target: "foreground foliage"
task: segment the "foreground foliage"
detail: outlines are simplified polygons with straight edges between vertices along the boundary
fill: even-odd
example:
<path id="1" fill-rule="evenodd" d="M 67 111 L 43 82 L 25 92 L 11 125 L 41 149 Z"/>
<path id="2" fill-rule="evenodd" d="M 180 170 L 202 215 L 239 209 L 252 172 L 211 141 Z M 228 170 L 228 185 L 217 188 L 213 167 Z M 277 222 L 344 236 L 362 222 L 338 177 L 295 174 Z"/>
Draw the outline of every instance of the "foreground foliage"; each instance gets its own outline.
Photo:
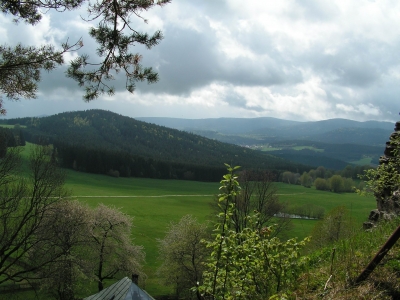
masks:
<path id="1" fill-rule="evenodd" d="M 104 279 L 113 279 L 121 275 L 139 274 L 141 278 L 145 278 L 142 268 L 145 255 L 142 247 L 133 244 L 131 236 L 132 218 L 115 208 L 100 205 L 93 210 L 84 204 L 69 199 L 64 188 L 65 173 L 57 166 L 53 148 L 44 146 L 34 146 L 29 159 L 27 174 L 20 170 L 23 160 L 21 156 L 22 147 L 7 148 L 6 153 L 0 160 L 0 284 L 22 282 L 42 291 L 56 299 L 67 300 L 75 300 L 77 290 L 87 289 L 88 282 L 97 281 L 99 290 L 103 289 Z"/>
<path id="2" fill-rule="evenodd" d="M 174 287 L 176 299 L 192 299 L 199 296 L 194 291 L 189 290 L 199 282 L 202 282 L 202 274 L 204 270 L 204 263 L 209 255 L 209 251 L 201 240 L 209 238 L 209 231 L 206 224 L 201 224 L 192 215 L 186 215 L 177 223 L 171 223 L 169 227 L 166 235 L 163 239 L 159 240 L 159 253 L 162 264 L 157 272 L 163 277 L 163 284 Z"/>
<path id="3" fill-rule="evenodd" d="M 270 297 L 278 297 L 287 293 L 296 285 L 296 280 L 306 262 L 306 258 L 300 256 L 300 250 L 306 243 L 308 239 L 298 242 L 294 239 L 283 242 L 275 237 L 270 237 L 273 226 L 259 228 L 260 216 L 258 212 L 247 215 L 248 225 L 237 232 L 231 219 L 231 215 L 234 214 L 235 208 L 234 199 L 240 191 L 240 187 L 234 172 L 237 168 L 228 167 L 229 173 L 222 178 L 221 187 L 222 192 L 219 196 L 219 200 L 222 211 L 219 215 L 220 220 L 215 226 L 215 240 L 205 242 L 211 250 L 211 255 L 206 264 L 207 269 L 203 274 L 203 283 L 198 289 L 204 299 L 266 299 Z"/>
<path id="4" fill-rule="evenodd" d="M 80 86 L 85 86 L 84 100 L 89 101 L 94 99 L 105 93 L 110 95 L 114 94 L 114 88 L 108 84 L 121 71 L 126 77 L 126 89 L 130 92 L 134 91 L 136 82 L 145 81 L 152 83 L 158 81 L 158 74 L 151 68 L 145 68 L 141 65 L 142 57 L 139 53 L 131 53 L 132 46 L 142 45 L 149 49 L 158 44 L 163 37 L 161 31 L 157 31 L 152 35 L 140 32 L 132 28 L 131 21 L 132 16 L 142 18 L 141 13 L 152 8 L 157 5 L 161 6 L 167 4 L 170 0 L 97 1 L 81 0 L 39 1 L 41 0 L 23 1 L 1 0 L 0 9 L 3 14 L 13 16 L 15 21 L 23 21 L 34 26 L 42 20 L 42 11 L 53 10 L 60 12 L 74 10 L 86 4 L 88 14 L 81 19 L 95 26 L 90 26 L 89 34 L 97 43 L 97 59 L 89 59 L 88 54 L 82 54 L 72 61 L 67 71 L 67 76 L 77 81 Z M 13 100 L 21 98 L 35 98 L 37 92 L 42 70 L 50 71 L 64 63 L 64 54 L 68 52 L 77 52 L 84 47 L 84 43 L 81 39 L 71 44 L 68 40 L 59 47 L 50 44 L 38 47 L 18 44 L 17 46 L 0 45 L 0 93 Z M 0 115 L 5 113 L 0 97 Z"/>
<path id="5" fill-rule="evenodd" d="M 33 273 L 54 260 L 57 256 L 49 256 L 40 262 L 30 260 L 30 251 L 40 243 L 41 239 L 37 234 L 45 219 L 46 214 L 50 212 L 53 206 L 59 202 L 66 194 L 63 188 L 65 177 L 64 173 L 57 167 L 54 161 L 50 159 L 50 147 L 37 147 L 33 149 L 29 161 L 29 179 L 20 177 L 18 173 L 21 162 L 21 148 L 8 148 L 6 155 L 0 159 L 0 284 L 7 281 L 19 281 L 27 279 L 35 279 Z"/>
<path id="6" fill-rule="evenodd" d="M 385 151 L 385 156 L 381 158 L 380 164 L 377 168 L 368 170 L 360 177 L 365 180 L 366 186 L 365 190 L 359 192 L 360 194 L 371 193 L 377 198 L 378 204 L 382 206 L 386 209 L 394 209 L 394 207 L 387 206 L 389 198 L 395 193 L 397 193 L 400 186 L 400 137 L 400 133 L 396 132 L 391 135 L 389 143 Z"/>
<path id="7" fill-rule="evenodd" d="M 365 231 L 360 228 L 353 228 L 353 235 L 314 250 L 309 255 L 310 259 L 308 265 L 308 270 L 301 275 L 299 280 L 300 286 L 292 292 L 300 299 L 398 299 L 400 296 L 400 260 L 399 251 L 400 247 L 398 243 L 391 249 L 367 280 L 358 285 L 354 285 L 354 281 L 368 264 L 372 258 L 386 241 L 400 223 L 400 219 L 396 219 L 389 222 L 385 221 L 379 223 L 377 227 L 369 231 Z"/>

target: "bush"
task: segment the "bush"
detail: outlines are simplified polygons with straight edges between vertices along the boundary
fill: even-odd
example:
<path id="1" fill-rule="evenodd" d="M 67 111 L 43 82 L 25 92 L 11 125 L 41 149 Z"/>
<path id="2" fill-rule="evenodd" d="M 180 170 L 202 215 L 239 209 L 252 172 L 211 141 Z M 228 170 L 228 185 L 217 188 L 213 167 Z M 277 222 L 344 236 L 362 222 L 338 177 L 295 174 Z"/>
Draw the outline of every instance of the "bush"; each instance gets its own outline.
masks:
<path id="1" fill-rule="evenodd" d="M 353 179 L 349 178 L 345 178 L 344 181 L 343 192 L 354 192 L 355 190 L 355 185 Z"/>
<path id="2" fill-rule="evenodd" d="M 306 172 L 304 172 L 300 177 L 300 182 L 302 186 L 307 187 L 311 187 L 312 183 L 312 179 L 310 175 Z"/>
<path id="3" fill-rule="evenodd" d="M 312 238 L 311 248 L 320 248 L 338 241 L 343 238 L 348 238 L 351 234 L 351 230 L 352 226 L 347 211 L 345 207 L 341 206 L 333 209 L 325 216 L 323 220 L 319 221 L 314 227 L 311 234 Z"/>
<path id="4" fill-rule="evenodd" d="M 314 185 L 317 190 L 329 191 L 330 190 L 330 186 L 328 181 L 326 179 L 318 178 L 314 181 Z"/>
<path id="5" fill-rule="evenodd" d="M 342 192 L 344 188 L 344 183 L 343 178 L 339 175 L 334 175 L 329 179 L 331 191 L 335 192 L 336 193 Z"/>
<path id="6" fill-rule="evenodd" d="M 204 269 L 204 262 L 209 253 L 202 240 L 209 237 L 209 231 L 206 224 L 201 224 L 193 216 L 186 215 L 177 223 L 171 223 L 165 237 L 159 240 L 159 254 L 160 258 L 163 262 L 158 271 L 161 276 L 165 285 L 174 287 L 176 299 L 194 299 L 197 295 L 190 289 L 199 282 L 202 282 L 202 273 Z"/>
<path id="7" fill-rule="evenodd" d="M 279 297 L 285 293 L 289 293 L 298 283 L 297 279 L 307 259 L 300 256 L 300 250 L 309 239 L 298 242 L 294 239 L 283 241 L 275 237 L 271 238 L 272 227 L 266 227 L 259 229 L 257 225 L 259 216 L 258 212 L 248 216 L 247 227 L 238 232 L 233 229 L 233 225 L 230 221 L 230 215 L 235 213 L 236 209 L 233 200 L 239 192 L 240 188 L 237 178 L 234 174 L 235 168 L 228 167 L 229 174 L 225 175 L 221 183 L 222 194 L 219 195 L 219 201 L 222 211 L 219 215 L 220 222 L 215 223 L 215 239 L 205 243 L 211 251 L 211 255 L 206 265 L 207 270 L 203 274 L 203 284 L 197 290 L 208 299 L 267 299 L 272 296 Z"/>

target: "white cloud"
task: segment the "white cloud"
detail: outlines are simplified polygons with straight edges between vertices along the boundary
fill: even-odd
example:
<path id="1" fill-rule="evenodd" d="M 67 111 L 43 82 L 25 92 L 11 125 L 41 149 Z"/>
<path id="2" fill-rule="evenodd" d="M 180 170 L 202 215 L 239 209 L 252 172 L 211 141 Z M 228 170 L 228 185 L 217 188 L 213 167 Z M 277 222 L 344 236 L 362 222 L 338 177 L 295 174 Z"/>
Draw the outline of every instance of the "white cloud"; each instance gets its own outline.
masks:
<path id="1" fill-rule="evenodd" d="M 122 90 L 124 81 L 116 82 L 117 92 L 114 98 L 103 97 L 93 102 L 102 107 L 112 107 L 133 116 L 135 111 L 142 116 L 179 116 L 186 114 L 191 117 L 226 116 L 270 116 L 301 120 L 314 120 L 339 117 L 363 120 L 370 119 L 393 120 L 397 118 L 400 71 L 400 36 L 397 31 L 400 26 L 400 2 L 388 0 L 375 1 L 361 0 L 341 0 L 323 1 L 315 0 L 293 1 L 289 0 L 273 1 L 249 0 L 245 2 L 237 0 L 203 1 L 174 0 L 171 4 L 144 12 L 142 16 L 150 21 L 147 25 L 142 19 L 132 17 L 132 25 L 139 30 L 151 33 L 161 28 L 166 38 L 159 45 L 148 51 L 139 46 L 132 49 L 143 54 L 145 66 L 155 66 L 160 73 L 160 82 L 154 85 L 139 84 L 134 96 Z M 15 26 L 9 17 L 0 14 L 0 42 L 14 44 L 21 41 L 33 45 L 52 43 L 59 45 L 67 39 L 73 42 L 83 37 L 85 47 L 79 52 L 94 55 L 96 44 L 88 37 L 87 30 L 91 25 L 81 19 L 79 14 L 85 15 L 84 8 L 78 11 L 65 13 L 47 13 L 40 24 L 34 27 L 23 24 Z M 52 103 L 61 107 L 88 107 L 75 104 L 80 100 L 82 92 L 75 83 L 64 77 L 64 68 L 44 76 L 39 98 L 49 104 L 43 110 Z M 74 53 L 66 56 L 67 61 L 78 55 Z M 20 102 L 18 110 L 25 104 Z M 66 101 L 59 99 L 74 99 Z"/>

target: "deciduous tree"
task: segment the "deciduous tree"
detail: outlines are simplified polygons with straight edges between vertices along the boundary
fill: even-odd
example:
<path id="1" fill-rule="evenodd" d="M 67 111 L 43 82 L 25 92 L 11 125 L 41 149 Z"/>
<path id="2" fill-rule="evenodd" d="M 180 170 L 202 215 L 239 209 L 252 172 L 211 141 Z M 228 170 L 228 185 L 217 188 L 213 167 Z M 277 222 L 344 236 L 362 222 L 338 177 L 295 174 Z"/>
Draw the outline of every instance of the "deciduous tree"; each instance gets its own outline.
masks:
<path id="1" fill-rule="evenodd" d="M 204 263 L 209 254 L 202 240 L 209 238 L 209 233 L 206 224 L 201 224 L 192 215 L 186 215 L 177 223 L 171 223 L 169 227 L 166 235 L 163 239 L 159 240 L 159 255 L 162 262 L 159 272 L 164 279 L 164 284 L 174 286 L 177 298 L 193 299 L 194 298 L 201 299 L 200 295 L 192 292 L 191 288 L 202 282 L 202 274 L 204 270 Z"/>
<path id="2" fill-rule="evenodd" d="M 285 171 L 282 175 L 282 182 L 290 184 L 297 184 L 297 181 L 299 176 L 296 176 L 296 174 L 288 171 Z"/>
<path id="3" fill-rule="evenodd" d="M 334 175 L 329 179 L 330 185 L 330 187 L 333 192 L 337 193 L 342 192 L 344 187 L 344 183 L 343 178 L 339 175 Z"/>
<path id="4" fill-rule="evenodd" d="M 279 201 L 276 185 L 273 181 L 273 175 L 264 171 L 242 171 L 238 178 L 241 188 L 241 192 L 234 197 L 233 201 L 235 208 L 231 216 L 232 223 L 236 231 L 239 232 L 246 228 L 248 219 L 246 217 L 254 211 L 260 212 L 259 213 L 258 227 L 260 228 L 274 224 L 277 224 L 276 229 L 273 234 L 275 235 L 287 230 L 290 224 L 290 219 L 285 217 L 279 218 L 275 218 L 276 214 L 284 212 L 286 209 L 286 205 Z"/>
<path id="5" fill-rule="evenodd" d="M 315 179 L 314 184 L 314 185 L 317 190 L 321 190 L 328 191 L 330 190 L 329 182 L 325 179 L 319 177 Z"/>
<path id="6" fill-rule="evenodd" d="M 41 241 L 37 234 L 40 227 L 43 223 L 46 213 L 67 194 L 63 188 L 65 177 L 64 173 L 49 159 L 50 148 L 38 146 L 33 149 L 29 161 L 30 175 L 28 179 L 17 176 L 18 168 L 21 162 L 21 148 L 8 148 L 6 156 L 0 159 L 0 284 L 7 281 L 19 281 L 35 277 L 34 272 L 52 260 L 30 261 L 29 252 Z"/>
<path id="7" fill-rule="evenodd" d="M 319 178 L 325 179 L 326 175 L 326 171 L 325 167 L 321 166 L 319 166 L 316 170 L 316 177 Z"/>
<path id="8" fill-rule="evenodd" d="M 294 239 L 283 241 L 271 236 L 272 227 L 258 228 L 259 213 L 254 213 L 247 215 L 249 225 L 237 233 L 232 223 L 230 215 L 234 213 L 236 207 L 234 200 L 241 188 L 234 173 L 235 169 L 228 166 L 229 173 L 223 177 L 219 199 L 220 205 L 224 208 L 219 215 L 220 219 L 215 225 L 215 235 L 213 240 L 207 242 L 207 247 L 211 249 L 211 255 L 206 264 L 207 268 L 203 275 L 203 284 L 197 289 L 203 294 L 205 299 L 268 299 L 272 296 L 283 298 L 285 292 L 289 292 L 292 287 L 296 285 L 296 279 L 305 261 L 300 255 L 299 251 L 307 241 L 298 242 Z"/>
<path id="9" fill-rule="evenodd" d="M 312 183 L 312 179 L 310 175 L 308 174 L 310 173 L 304 172 L 300 177 L 300 182 L 302 186 L 307 187 L 311 187 Z"/>
<path id="10" fill-rule="evenodd" d="M 132 225 L 132 218 L 114 207 L 109 207 L 101 204 L 92 212 L 91 233 L 92 246 L 91 257 L 93 262 L 94 274 L 98 283 L 98 287 L 99 291 L 103 289 L 105 279 L 114 279 L 116 275 L 121 274 L 125 275 L 138 274 L 141 278 L 145 277 L 142 267 L 145 257 L 143 247 L 133 244 L 131 235 Z"/>
<path id="11" fill-rule="evenodd" d="M 77 289 L 85 288 L 84 282 L 97 281 L 99 291 L 103 289 L 105 279 L 113 279 L 118 275 L 125 275 L 138 274 L 143 279 L 145 275 L 142 270 L 142 265 L 145 255 L 142 247 L 134 245 L 131 238 L 132 218 L 113 207 L 109 207 L 102 204 L 93 209 L 77 201 L 65 200 L 57 203 L 47 211 L 37 233 L 38 242 L 30 253 L 31 261 L 36 263 L 47 262 L 36 273 L 42 288 L 58 299 L 69 300 L 74 299 Z"/>
<path id="12" fill-rule="evenodd" d="M 310 248 L 317 249 L 333 243 L 343 238 L 349 237 L 351 233 L 354 224 L 352 224 L 351 220 L 345 207 L 341 206 L 333 209 L 320 221 L 315 225 L 311 233 L 312 239 L 311 238 Z"/>
<path id="13" fill-rule="evenodd" d="M 36 273 L 42 289 L 46 291 L 49 295 L 61 300 L 74 300 L 78 287 L 87 287 L 81 282 L 87 282 L 93 279 L 92 272 L 90 249 L 88 246 L 91 241 L 90 232 L 91 210 L 88 206 L 76 201 L 64 200 L 54 204 L 46 213 L 36 235 L 38 240 L 30 253 L 31 262 L 43 265 Z"/>

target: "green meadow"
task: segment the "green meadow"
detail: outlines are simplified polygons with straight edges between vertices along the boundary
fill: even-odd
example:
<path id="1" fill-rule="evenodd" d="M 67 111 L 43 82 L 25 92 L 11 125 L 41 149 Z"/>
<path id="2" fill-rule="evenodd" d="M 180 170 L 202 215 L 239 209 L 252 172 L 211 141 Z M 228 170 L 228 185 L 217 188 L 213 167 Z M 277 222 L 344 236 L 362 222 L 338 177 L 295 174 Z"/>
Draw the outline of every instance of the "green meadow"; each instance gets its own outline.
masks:
<path id="1" fill-rule="evenodd" d="M 364 157 L 359 160 L 350 162 L 352 163 L 352 164 L 364 166 L 367 165 L 371 165 L 372 157 Z"/>
<path id="2" fill-rule="evenodd" d="M 211 211 L 210 204 L 214 195 L 218 193 L 219 183 L 209 183 L 189 181 L 163 180 L 136 178 L 115 178 L 107 176 L 90 174 L 72 171 L 67 171 L 67 178 L 66 188 L 70 190 L 72 197 L 86 203 L 91 206 L 95 206 L 101 203 L 119 208 L 124 212 L 134 217 L 133 223 L 134 227 L 132 232 L 135 244 L 144 246 L 146 254 L 146 265 L 145 270 L 147 275 L 146 288 L 151 295 L 167 294 L 170 290 L 161 286 L 157 279 L 156 270 L 160 263 L 158 259 L 157 240 L 164 237 L 170 223 L 179 221 L 181 217 L 187 214 L 193 215 L 200 221 L 205 221 L 210 218 Z"/>
<path id="3" fill-rule="evenodd" d="M 291 148 L 294 150 L 297 150 L 298 151 L 306 149 L 315 151 L 316 152 L 324 152 L 324 149 L 320 149 L 310 146 L 296 146 Z"/>
<path id="4" fill-rule="evenodd" d="M 210 183 L 189 181 L 163 180 L 136 178 L 115 178 L 107 176 L 82 173 L 68 170 L 67 175 L 67 181 L 66 186 L 70 191 L 73 198 L 86 203 L 91 206 L 95 206 L 101 203 L 118 207 L 124 212 L 134 217 L 133 239 L 136 244 L 144 246 L 146 253 L 146 263 L 145 270 L 148 276 L 145 289 L 151 294 L 155 296 L 168 293 L 169 289 L 161 286 L 157 279 L 156 269 L 161 264 L 158 259 L 157 240 L 164 237 L 170 223 L 179 221 L 182 216 L 190 214 L 194 216 L 200 221 L 205 221 L 209 219 L 212 213 L 210 204 L 218 193 L 219 183 Z M 301 186 L 280 183 L 276 183 L 280 200 L 288 203 L 289 206 L 317 205 L 325 208 L 325 213 L 337 206 L 346 206 L 354 219 L 360 227 L 371 210 L 375 208 L 375 200 L 371 197 L 362 197 L 352 193 L 337 194 L 329 192 L 318 191 L 312 188 L 305 188 Z M 293 228 L 290 233 L 290 237 L 304 238 L 308 236 L 317 220 L 292 219 Z"/>
<path id="5" fill-rule="evenodd" d="M 190 214 L 196 217 L 200 222 L 205 222 L 211 218 L 212 212 L 211 204 L 219 192 L 219 183 L 196 182 L 192 181 L 164 180 L 137 178 L 116 178 L 108 176 L 84 173 L 71 170 L 66 170 L 67 177 L 66 186 L 72 198 L 86 203 L 90 206 L 94 207 L 101 203 L 119 208 L 125 213 L 133 217 L 133 230 L 132 234 L 135 244 L 143 246 L 146 253 L 145 271 L 148 277 L 145 288 L 151 295 L 156 296 L 168 294 L 171 290 L 159 283 L 156 271 L 161 263 L 158 259 L 157 239 L 163 238 L 171 222 L 177 222 L 185 215 Z M 317 205 L 323 207 L 326 212 L 338 206 L 346 206 L 359 227 L 367 217 L 370 211 L 376 207 L 374 197 L 362 197 L 352 193 L 335 194 L 330 192 L 318 191 L 313 188 L 305 188 L 301 186 L 281 183 L 276 183 L 280 200 L 291 206 Z M 292 219 L 292 228 L 288 236 L 302 238 L 309 235 L 317 220 Z M 29 149 L 32 145 L 28 143 L 22 154 L 25 161 L 28 157 Z M 27 174 L 26 163 L 22 173 Z M 97 290 L 93 284 L 93 294 Z"/>
<path id="6" fill-rule="evenodd" d="M 292 146 L 294 147 L 289 147 L 290 149 L 299 151 L 302 150 L 306 149 L 311 150 L 317 152 L 324 152 L 324 150 L 322 149 L 316 148 L 312 146 Z M 273 151 L 282 150 L 282 147 L 271 147 L 268 145 L 264 145 L 256 148 L 262 151 Z"/>

